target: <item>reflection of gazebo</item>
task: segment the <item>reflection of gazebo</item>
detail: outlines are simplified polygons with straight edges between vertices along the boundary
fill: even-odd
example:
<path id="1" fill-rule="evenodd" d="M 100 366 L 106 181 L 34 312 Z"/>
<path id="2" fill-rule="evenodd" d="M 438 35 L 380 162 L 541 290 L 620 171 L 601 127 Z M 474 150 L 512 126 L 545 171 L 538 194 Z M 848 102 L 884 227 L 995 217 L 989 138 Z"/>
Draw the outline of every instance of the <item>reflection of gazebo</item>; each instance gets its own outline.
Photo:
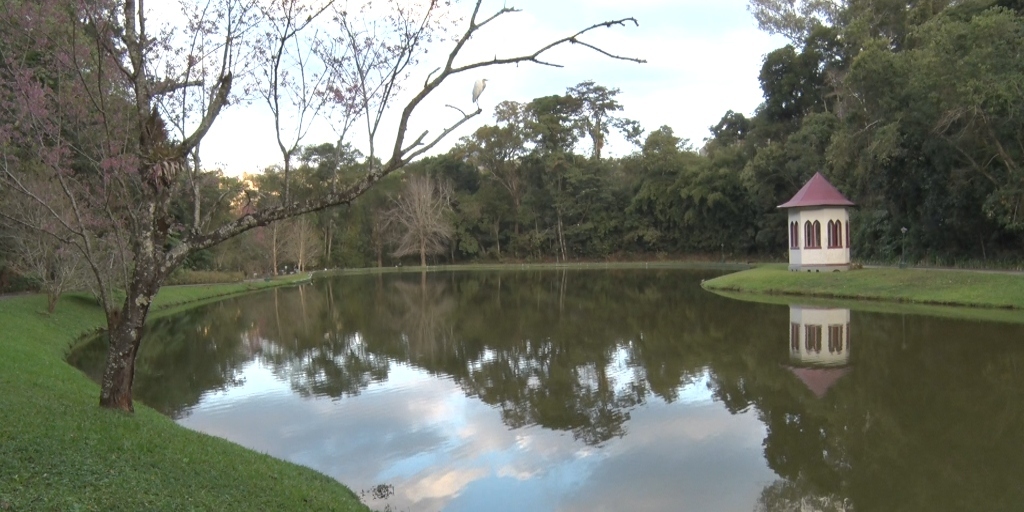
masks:
<path id="1" fill-rule="evenodd" d="M 835 367 L 825 368 L 803 368 L 789 367 L 790 371 L 800 379 L 805 385 L 809 389 L 814 393 L 817 398 L 823 398 L 830 388 L 837 383 L 839 379 L 849 372 L 849 368 L 845 367 L 839 368 Z"/>
<path id="2" fill-rule="evenodd" d="M 827 309 L 798 306 L 790 306 L 790 369 L 818 398 L 823 397 L 834 384 L 849 371 L 850 345 L 850 311 L 846 309 Z"/>

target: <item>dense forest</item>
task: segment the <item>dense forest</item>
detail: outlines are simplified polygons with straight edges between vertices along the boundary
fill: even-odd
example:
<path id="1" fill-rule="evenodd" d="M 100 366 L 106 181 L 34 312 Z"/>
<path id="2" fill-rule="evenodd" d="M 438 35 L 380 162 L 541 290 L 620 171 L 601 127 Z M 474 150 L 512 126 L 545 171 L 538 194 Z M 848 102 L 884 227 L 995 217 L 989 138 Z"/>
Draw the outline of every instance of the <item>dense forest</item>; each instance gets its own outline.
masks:
<path id="1" fill-rule="evenodd" d="M 792 43 L 767 54 L 759 75 L 764 101 L 751 116 L 726 111 L 704 141 L 681 140 L 669 127 L 643 127 L 623 116 L 617 89 L 588 81 L 569 88 L 562 94 L 497 105 L 492 122 L 458 141 L 447 153 L 419 160 L 388 176 L 351 205 L 316 212 L 257 229 L 191 256 L 184 266 L 197 270 L 227 270 L 261 274 L 310 268 L 506 261 L 564 261 L 693 257 L 736 260 L 779 260 L 785 257 L 786 214 L 776 209 L 819 170 L 858 206 L 852 216 L 853 258 L 866 262 L 893 262 L 903 255 L 916 264 L 1017 266 L 1024 246 L 1024 26 L 1024 3 L 1019 0 L 881 0 L 807 1 L 788 8 L 776 2 L 752 0 L 750 8 L 764 30 L 787 36 Z M 380 162 L 347 145 L 328 144 L 303 146 L 292 169 L 273 167 L 260 174 L 235 179 L 210 170 L 203 179 L 220 181 L 219 190 L 208 189 L 209 214 L 231 219 L 248 210 L 280 203 L 287 183 L 291 200 L 356 181 Z M 15 275 L 45 274 L 56 258 L 33 265 L 20 256 L 34 252 L 17 236 L 0 237 L 0 264 L 7 287 Z M 636 150 L 622 158 L 610 158 L 602 152 L 610 138 L 626 139 Z"/>

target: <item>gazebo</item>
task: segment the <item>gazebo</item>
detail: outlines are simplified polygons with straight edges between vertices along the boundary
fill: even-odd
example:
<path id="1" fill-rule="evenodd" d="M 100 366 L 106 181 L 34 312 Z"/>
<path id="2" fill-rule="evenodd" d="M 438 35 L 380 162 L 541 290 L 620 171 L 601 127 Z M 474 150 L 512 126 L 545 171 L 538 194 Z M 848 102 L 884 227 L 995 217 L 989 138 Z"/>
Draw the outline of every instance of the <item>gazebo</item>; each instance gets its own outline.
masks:
<path id="1" fill-rule="evenodd" d="M 848 270 L 850 266 L 850 245 L 849 208 L 856 205 L 845 197 L 820 173 L 816 173 L 788 202 L 777 207 L 788 210 L 789 230 L 789 270 L 794 271 Z M 825 231 L 824 244 L 822 235 Z"/>

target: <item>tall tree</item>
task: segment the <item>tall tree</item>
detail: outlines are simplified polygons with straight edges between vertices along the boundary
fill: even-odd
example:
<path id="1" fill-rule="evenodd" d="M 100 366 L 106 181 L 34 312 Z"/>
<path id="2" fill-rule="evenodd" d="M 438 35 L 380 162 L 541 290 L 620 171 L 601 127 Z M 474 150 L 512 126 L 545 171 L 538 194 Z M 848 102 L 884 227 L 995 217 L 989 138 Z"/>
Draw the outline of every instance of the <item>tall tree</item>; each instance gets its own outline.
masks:
<path id="1" fill-rule="evenodd" d="M 619 89 L 609 89 L 592 81 L 585 81 L 567 89 L 567 96 L 575 99 L 578 103 L 578 116 L 582 131 L 590 138 L 592 146 L 592 158 L 600 160 L 607 137 L 613 129 L 621 132 L 626 139 L 634 144 L 638 143 L 642 130 L 637 122 L 626 118 L 614 116 L 613 113 L 621 111 L 624 107 L 614 98 L 620 93 Z"/>
<path id="2" fill-rule="evenodd" d="M 517 237 L 520 229 L 520 215 L 526 185 L 522 168 L 522 159 L 528 153 L 526 126 L 526 106 L 519 103 L 506 101 L 500 103 L 495 109 L 495 114 L 498 124 L 481 126 L 473 135 L 463 138 L 456 151 L 461 154 L 480 169 L 485 179 L 494 181 L 507 193 L 512 205 L 512 220 L 514 224 L 514 232 Z"/>
<path id="3" fill-rule="evenodd" d="M 799 43 L 803 41 L 816 25 L 832 25 L 838 22 L 851 0 L 749 0 L 748 9 L 758 22 L 760 28 L 768 33 L 783 35 L 795 43 Z"/>

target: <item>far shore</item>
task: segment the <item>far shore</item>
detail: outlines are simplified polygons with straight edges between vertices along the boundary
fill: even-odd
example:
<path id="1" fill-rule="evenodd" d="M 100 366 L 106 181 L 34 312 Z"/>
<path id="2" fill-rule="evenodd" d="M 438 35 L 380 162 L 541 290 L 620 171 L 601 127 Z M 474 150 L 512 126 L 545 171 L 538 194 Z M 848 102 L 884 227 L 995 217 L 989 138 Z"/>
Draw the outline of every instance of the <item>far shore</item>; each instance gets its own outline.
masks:
<path id="1" fill-rule="evenodd" d="M 907 306 L 916 306 L 918 312 L 926 312 L 920 307 L 929 306 L 928 313 L 957 312 L 954 316 L 1013 321 L 1024 321 L 1024 273 L 999 271 L 876 267 L 824 273 L 790 272 L 785 264 L 768 264 L 715 278 L 701 284 L 705 289 L 741 299 L 775 302 L 792 302 L 801 300 L 856 301 L 869 301 L 901 305 L 905 311 Z"/>

